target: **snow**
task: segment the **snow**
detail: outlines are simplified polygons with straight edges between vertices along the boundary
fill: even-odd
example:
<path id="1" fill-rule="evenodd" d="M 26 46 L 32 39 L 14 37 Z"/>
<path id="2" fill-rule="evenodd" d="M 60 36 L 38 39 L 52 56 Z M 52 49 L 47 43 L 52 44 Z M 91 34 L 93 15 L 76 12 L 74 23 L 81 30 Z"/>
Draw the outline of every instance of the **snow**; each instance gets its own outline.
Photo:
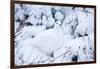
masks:
<path id="1" fill-rule="evenodd" d="M 84 9 L 80 7 L 73 9 L 71 8 L 73 7 L 65 7 L 51 6 L 35 5 L 31 5 L 23 4 L 21 7 L 20 4 L 16 4 L 15 7 L 15 19 L 14 23 L 15 27 L 15 64 L 18 65 L 38 64 L 43 64 L 62 63 L 68 63 L 73 62 L 72 59 L 75 54 L 78 58 L 78 61 L 76 62 L 85 61 L 93 61 L 94 59 L 94 37 L 94 9 L 90 8 L 86 8 L 84 11 Z M 26 13 L 29 17 L 26 19 L 25 20 L 25 15 Z M 32 25 L 26 25 L 26 23 L 30 23 Z M 81 37 L 77 35 L 79 35 L 80 33 Z M 87 35 L 87 36 L 84 35 L 88 34 Z M 18 20 L 19 18 L 19 22 Z"/>
<path id="2" fill-rule="evenodd" d="M 29 39 L 29 41 L 29 42 L 27 40 L 26 42 L 25 42 L 23 46 L 27 45 L 34 47 L 35 49 L 35 47 L 40 49 L 42 51 L 46 53 L 46 54 L 50 53 L 62 45 L 64 40 L 63 39 L 63 33 L 61 31 L 57 31 L 57 28 L 56 30 L 54 29 L 51 29 L 47 30 L 36 35 L 33 39 Z M 31 43 L 32 41 L 32 45 L 29 45 L 29 44 L 30 41 Z M 26 43 L 28 42 L 28 44 Z M 55 47 L 52 47 L 53 46 Z M 49 49 L 49 50 L 48 51 L 48 49 Z"/>
<path id="3" fill-rule="evenodd" d="M 59 11 L 58 10 L 55 14 L 55 19 L 59 21 L 61 21 L 64 17 L 64 15 Z"/>
<path id="4" fill-rule="evenodd" d="M 50 17 L 47 19 L 47 21 L 46 26 L 49 27 L 53 26 L 55 22 L 54 18 Z"/>

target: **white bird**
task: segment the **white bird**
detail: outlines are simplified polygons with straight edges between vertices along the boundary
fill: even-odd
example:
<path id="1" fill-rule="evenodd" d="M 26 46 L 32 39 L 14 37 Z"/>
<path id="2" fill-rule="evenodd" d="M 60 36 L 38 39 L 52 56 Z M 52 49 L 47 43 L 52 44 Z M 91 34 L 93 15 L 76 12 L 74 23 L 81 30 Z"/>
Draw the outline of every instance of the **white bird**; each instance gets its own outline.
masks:
<path id="1" fill-rule="evenodd" d="M 32 39 L 28 39 L 23 42 L 23 47 L 26 46 L 28 46 L 35 49 L 39 49 L 37 50 L 41 52 L 44 54 L 49 57 L 53 57 L 54 54 L 53 53 L 54 51 L 62 46 L 63 46 L 64 42 L 64 36 L 63 31 L 59 24 L 57 23 L 55 23 L 55 27 L 53 29 L 49 29 L 45 31 L 41 32 L 38 34 Z"/>
<path id="2" fill-rule="evenodd" d="M 79 10 L 79 11 L 76 12 L 78 21 L 78 26 L 76 27 L 75 34 L 79 33 L 80 35 L 84 36 L 86 34 L 87 30 L 88 26 L 87 28 L 88 22 L 87 16 L 85 12 Z"/>

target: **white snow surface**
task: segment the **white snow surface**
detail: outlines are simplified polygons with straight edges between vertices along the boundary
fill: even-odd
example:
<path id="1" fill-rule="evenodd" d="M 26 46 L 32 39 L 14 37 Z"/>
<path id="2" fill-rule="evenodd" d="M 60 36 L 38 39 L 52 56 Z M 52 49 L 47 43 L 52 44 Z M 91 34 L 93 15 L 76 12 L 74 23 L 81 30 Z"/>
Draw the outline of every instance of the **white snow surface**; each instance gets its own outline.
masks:
<path id="1" fill-rule="evenodd" d="M 78 8 L 76 7 L 73 11 L 72 7 L 65 7 L 51 6 L 35 5 L 31 5 L 23 4 L 22 7 L 18 4 L 16 4 L 15 7 L 15 19 L 14 23 L 15 27 L 15 64 L 18 65 L 38 64 L 42 64 L 59 63 L 66 63 L 73 62 L 72 60 L 72 56 L 77 54 L 78 58 L 77 62 L 86 61 L 93 61 L 94 59 L 94 26 L 94 9 L 92 8 L 86 8 L 85 10 L 90 12 L 84 12 L 83 8 Z M 19 19 L 23 21 L 21 25 L 20 23 L 22 22 L 16 22 L 17 19 Z M 26 20 L 24 14 L 28 14 L 29 16 Z M 52 11 L 51 8 L 54 8 L 55 11 Z M 78 34 L 82 35 L 82 37 L 79 37 Z M 84 35 L 87 34 L 87 36 Z"/>

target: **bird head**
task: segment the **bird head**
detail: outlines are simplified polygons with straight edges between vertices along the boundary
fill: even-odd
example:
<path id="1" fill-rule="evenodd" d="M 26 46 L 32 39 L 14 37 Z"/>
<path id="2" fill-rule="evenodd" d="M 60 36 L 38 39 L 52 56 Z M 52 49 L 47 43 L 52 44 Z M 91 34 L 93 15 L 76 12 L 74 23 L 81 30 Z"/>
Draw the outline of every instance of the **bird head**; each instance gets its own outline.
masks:
<path id="1" fill-rule="evenodd" d="M 57 29 L 62 28 L 61 25 L 62 24 L 61 21 L 56 21 L 54 27 L 55 28 Z"/>
<path id="2" fill-rule="evenodd" d="M 55 30 L 61 32 L 63 32 L 64 34 L 62 25 L 61 21 L 56 21 L 54 27 Z"/>

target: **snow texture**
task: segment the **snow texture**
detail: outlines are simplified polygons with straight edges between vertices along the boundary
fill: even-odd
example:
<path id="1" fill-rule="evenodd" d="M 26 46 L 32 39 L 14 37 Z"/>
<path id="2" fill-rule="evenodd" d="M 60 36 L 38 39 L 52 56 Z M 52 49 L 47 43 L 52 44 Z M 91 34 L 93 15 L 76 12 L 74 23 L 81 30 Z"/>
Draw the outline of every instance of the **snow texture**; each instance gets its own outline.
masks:
<path id="1" fill-rule="evenodd" d="M 80 62 L 93 61 L 94 59 L 94 9 L 92 8 L 71 7 L 66 7 L 52 6 L 34 5 L 20 4 L 15 4 L 15 19 L 14 23 L 15 27 L 15 33 L 14 31 L 15 37 L 15 64 L 17 65 L 42 64 L 61 63 Z"/>

